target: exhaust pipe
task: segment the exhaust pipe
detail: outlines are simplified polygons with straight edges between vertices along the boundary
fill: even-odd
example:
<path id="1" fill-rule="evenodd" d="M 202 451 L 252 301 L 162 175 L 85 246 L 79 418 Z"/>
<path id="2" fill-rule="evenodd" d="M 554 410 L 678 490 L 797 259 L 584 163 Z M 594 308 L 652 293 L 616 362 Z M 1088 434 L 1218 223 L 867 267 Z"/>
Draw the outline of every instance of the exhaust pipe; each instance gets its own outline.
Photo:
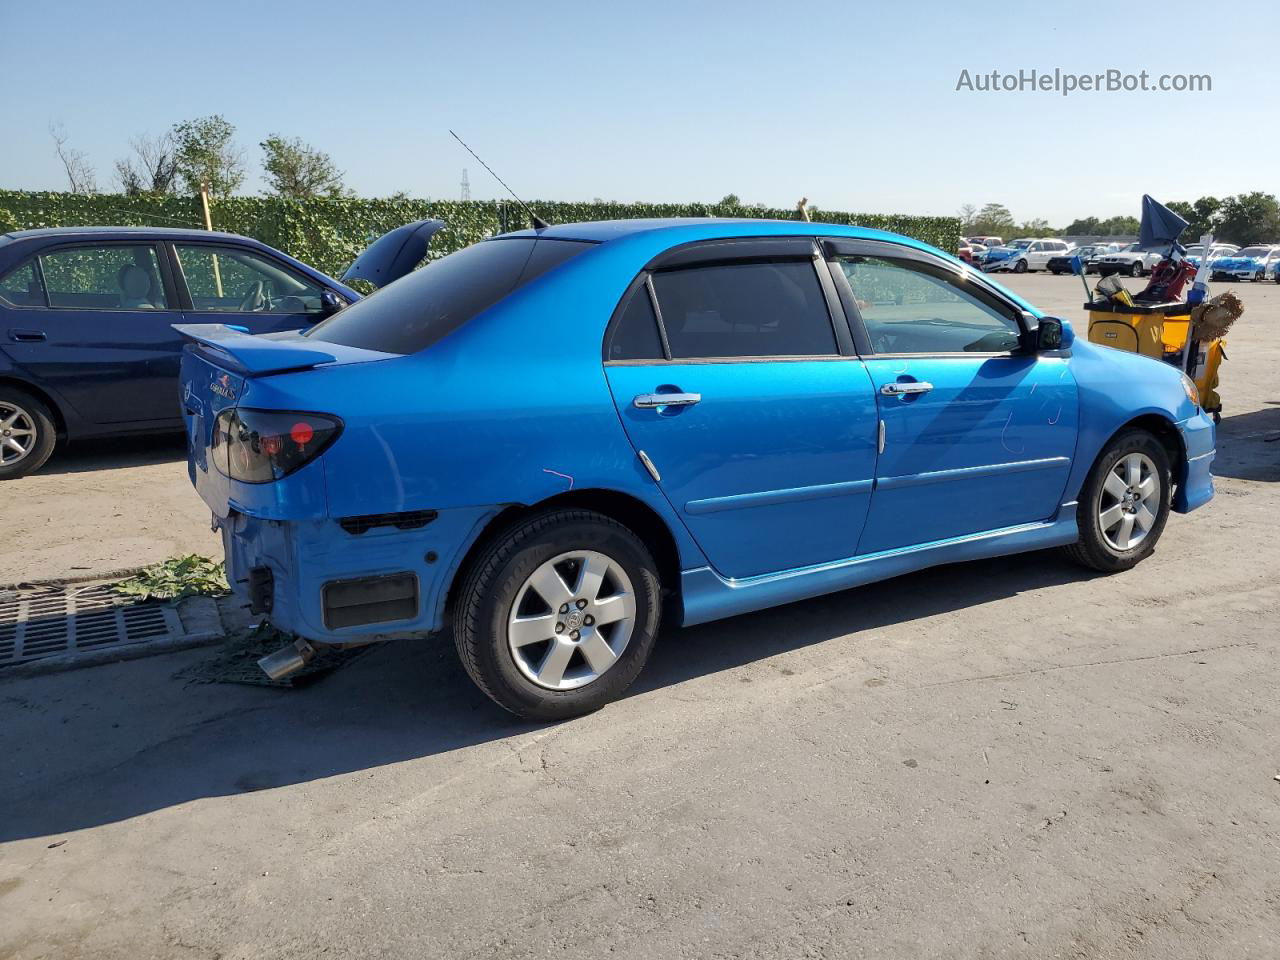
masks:
<path id="1" fill-rule="evenodd" d="M 285 646 L 279 650 L 258 660 L 258 665 L 272 682 L 285 679 L 302 670 L 316 654 L 316 649 L 304 639 L 299 638 L 291 644 Z"/>

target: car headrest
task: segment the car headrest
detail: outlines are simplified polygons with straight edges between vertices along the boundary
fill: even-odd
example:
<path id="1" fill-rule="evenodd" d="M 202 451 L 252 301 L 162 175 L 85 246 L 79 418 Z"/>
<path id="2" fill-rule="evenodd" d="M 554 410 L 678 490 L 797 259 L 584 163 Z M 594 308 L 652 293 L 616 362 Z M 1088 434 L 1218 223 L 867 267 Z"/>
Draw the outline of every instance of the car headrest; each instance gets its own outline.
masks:
<path id="1" fill-rule="evenodd" d="M 151 281 L 147 272 L 139 266 L 132 264 L 125 264 L 119 271 L 118 284 L 125 297 L 132 300 L 142 299 L 146 297 L 151 287 Z"/>

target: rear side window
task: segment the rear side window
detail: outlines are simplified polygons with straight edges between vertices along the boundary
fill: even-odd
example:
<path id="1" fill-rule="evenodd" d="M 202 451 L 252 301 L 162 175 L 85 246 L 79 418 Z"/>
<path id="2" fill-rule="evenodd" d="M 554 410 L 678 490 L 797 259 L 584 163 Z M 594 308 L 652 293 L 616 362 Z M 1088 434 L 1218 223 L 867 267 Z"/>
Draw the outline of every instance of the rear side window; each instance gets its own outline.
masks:
<path id="1" fill-rule="evenodd" d="M 348 346 L 401 354 L 415 353 L 431 345 L 521 287 L 595 245 L 587 242 L 544 238 L 512 238 L 480 242 L 431 263 L 360 300 L 312 328 L 306 336 Z"/>
<path id="2" fill-rule="evenodd" d="M 156 251 L 152 245 L 118 244 L 102 246 L 86 246 L 55 250 L 39 257 L 50 307 L 98 310 L 143 310 L 168 309 L 169 305 L 159 271 Z"/>
<path id="3" fill-rule="evenodd" d="M 45 302 L 43 290 L 31 260 L 0 277 L 0 298 L 9 304 L 19 306 L 44 306 Z"/>
<path id="4" fill-rule="evenodd" d="M 656 273 L 652 279 L 672 358 L 717 358 L 787 356 L 833 356 L 839 353 L 827 305 L 811 260 L 711 265 Z"/>
<path id="5" fill-rule="evenodd" d="M 652 304 L 647 284 L 642 284 L 633 291 L 610 333 L 606 351 L 606 360 L 662 360 L 665 356 L 658 328 L 657 319 Z"/>

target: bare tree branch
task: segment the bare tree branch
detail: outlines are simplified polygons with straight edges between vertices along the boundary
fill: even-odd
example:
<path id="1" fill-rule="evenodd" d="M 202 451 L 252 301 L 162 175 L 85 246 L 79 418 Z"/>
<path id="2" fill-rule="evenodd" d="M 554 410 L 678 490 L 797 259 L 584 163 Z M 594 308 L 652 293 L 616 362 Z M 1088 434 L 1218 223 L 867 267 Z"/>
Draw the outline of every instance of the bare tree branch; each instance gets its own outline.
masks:
<path id="1" fill-rule="evenodd" d="M 69 146 L 69 138 L 60 124 L 50 124 L 49 131 L 54 141 L 56 153 L 63 165 L 70 192 L 76 194 L 97 194 L 96 176 L 86 156 L 83 152 Z"/>

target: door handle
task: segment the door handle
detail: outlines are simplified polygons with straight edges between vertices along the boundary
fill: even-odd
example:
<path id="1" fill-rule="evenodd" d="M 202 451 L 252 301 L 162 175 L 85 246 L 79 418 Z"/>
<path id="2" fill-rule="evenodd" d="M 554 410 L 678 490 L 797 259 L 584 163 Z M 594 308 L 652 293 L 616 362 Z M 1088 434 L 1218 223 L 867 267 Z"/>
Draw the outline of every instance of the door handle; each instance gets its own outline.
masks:
<path id="1" fill-rule="evenodd" d="M 9 332 L 10 339 L 16 342 L 40 342 L 46 340 L 46 335 L 43 331 L 12 329 Z"/>
<path id="2" fill-rule="evenodd" d="M 638 394 L 633 401 L 634 407 L 642 409 L 649 409 L 667 406 L 689 406 L 699 403 L 702 398 L 700 393 L 662 393 L 654 394 Z"/>
<path id="3" fill-rule="evenodd" d="M 884 384 L 880 389 L 881 394 L 888 396 L 900 396 L 927 393 L 933 389 L 933 384 L 926 381 L 912 381 L 910 382 L 894 382 Z"/>

